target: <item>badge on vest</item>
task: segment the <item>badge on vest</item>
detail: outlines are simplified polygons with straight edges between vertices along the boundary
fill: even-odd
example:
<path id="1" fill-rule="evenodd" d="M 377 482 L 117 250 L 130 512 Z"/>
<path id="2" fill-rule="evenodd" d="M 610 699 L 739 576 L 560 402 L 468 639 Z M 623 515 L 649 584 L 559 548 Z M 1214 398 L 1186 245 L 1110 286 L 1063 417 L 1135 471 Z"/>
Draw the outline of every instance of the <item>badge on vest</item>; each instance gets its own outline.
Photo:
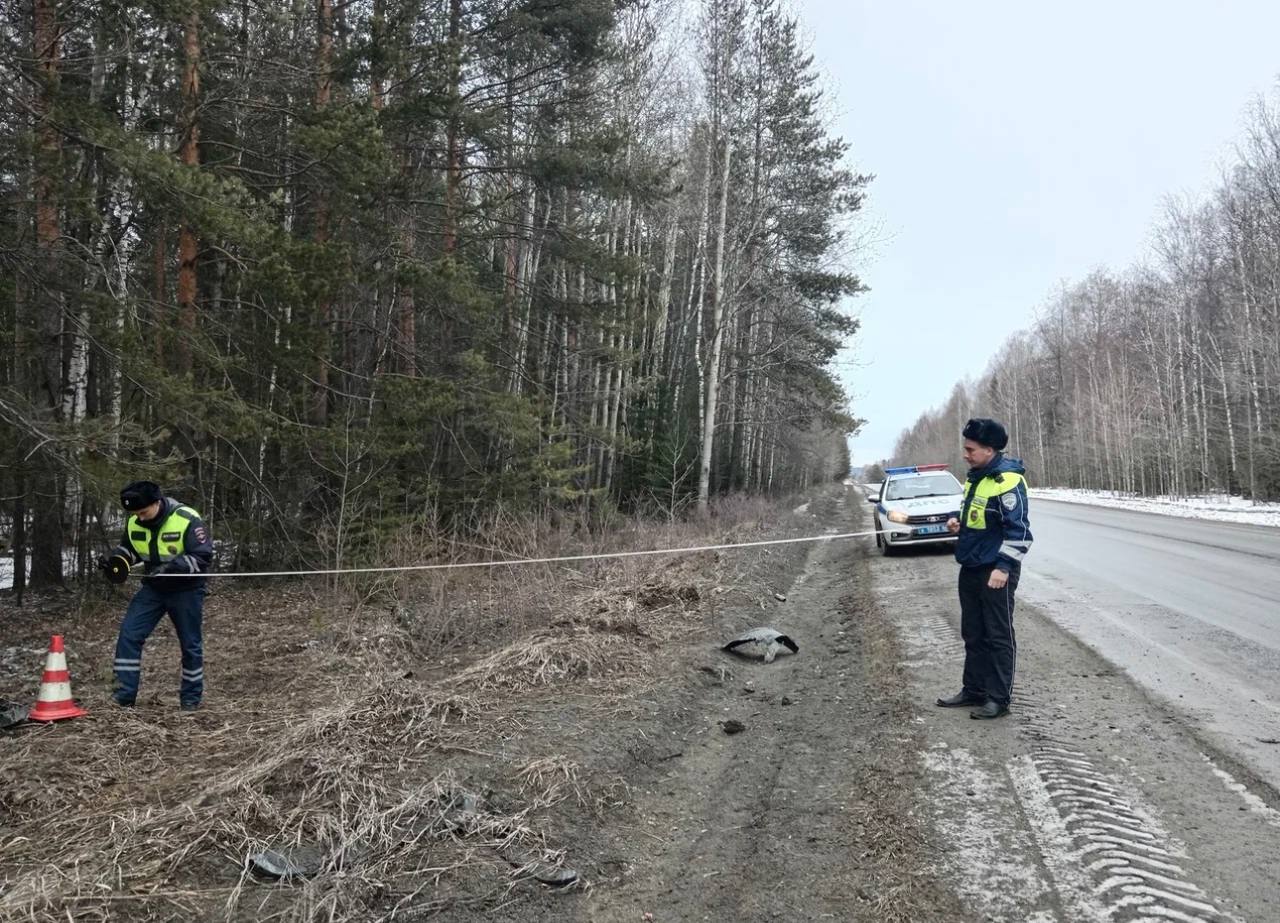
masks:
<path id="1" fill-rule="evenodd" d="M 162 533 L 161 540 L 167 542 L 177 542 L 181 537 L 181 533 L 177 532 Z"/>
<path id="2" fill-rule="evenodd" d="M 1001 497 L 1001 504 L 1008 510 L 1012 510 L 1016 508 L 1018 501 L 1017 495 L 1015 491 L 1009 491 Z"/>

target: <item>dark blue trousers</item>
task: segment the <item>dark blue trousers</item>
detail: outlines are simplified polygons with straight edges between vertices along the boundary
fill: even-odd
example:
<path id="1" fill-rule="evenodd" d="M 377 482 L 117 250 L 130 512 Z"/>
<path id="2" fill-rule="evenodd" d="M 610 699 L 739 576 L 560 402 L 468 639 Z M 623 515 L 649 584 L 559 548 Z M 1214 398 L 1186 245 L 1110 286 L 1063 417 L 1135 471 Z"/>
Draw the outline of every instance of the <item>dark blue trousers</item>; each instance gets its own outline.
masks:
<path id="1" fill-rule="evenodd" d="M 202 608 L 206 591 L 205 587 L 173 592 L 162 592 L 143 584 L 131 600 L 121 625 L 116 647 L 114 664 L 116 700 L 125 703 L 132 703 L 136 698 L 140 682 L 142 650 L 147 639 L 164 615 L 168 614 L 176 630 L 181 648 L 181 674 L 180 701 L 184 704 L 200 703 L 203 693 Z"/>
<path id="2" fill-rule="evenodd" d="M 1011 699 L 1016 661 L 1016 644 L 1013 620 L 1015 593 L 1019 575 L 1017 569 L 1011 572 L 1005 587 L 995 591 L 986 585 L 994 566 L 961 567 L 958 586 L 961 609 L 961 632 L 965 647 L 965 660 L 963 678 L 965 694 L 978 698 L 991 699 L 1007 707 Z"/>

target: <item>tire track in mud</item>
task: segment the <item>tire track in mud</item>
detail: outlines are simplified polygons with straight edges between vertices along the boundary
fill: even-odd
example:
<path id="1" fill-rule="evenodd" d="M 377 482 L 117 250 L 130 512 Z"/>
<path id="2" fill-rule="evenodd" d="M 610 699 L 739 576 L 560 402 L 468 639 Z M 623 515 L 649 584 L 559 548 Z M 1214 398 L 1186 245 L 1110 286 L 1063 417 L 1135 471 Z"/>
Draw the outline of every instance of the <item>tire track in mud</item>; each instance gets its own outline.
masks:
<path id="1" fill-rule="evenodd" d="M 1013 759 L 1005 768 L 1069 919 L 1145 923 L 1240 923 L 1240 918 L 1222 910 L 1185 870 L 1186 849 L 1163 829 L 1150 806 L 1116 774 L 1111 773 L 1055 734 L 1050 709 L 1042 706 L 1038 693 L 1022 680 L 1014 688 L 1010 713 L 1019 725 L 1019 735 L 1032 745 L 1029 755 Z M 963 658 L 963 643 L 953 622 L 936 612 L 917 622 L 917 643 L 932 650 L 934 661 Z"/>
<path id="2" fill-rule="evenodd" d="M 1184 869 L 1185 849 L 1165 831 L 1148 806 L 1117 777 L 1101 768 L 1081 752 L 1042 738 L 1030 755 L 1013 761 L 1008 770 L 1049 869 L 1063 894 L 1066 901 L 1083 918 L 1137 923 L 1141 921 L 1174 920 L 1186 923 L 1225 923 L 1239 919 L 1221 910 Z"/>
<path id="3" fill-rule="evenodd" d="M 646 836 L 643 850 L 629 849 L 616 877 L 594 888 L 585 900 L 557 920 L 633 921 L 647 913 L 659 921 L 708 920 L 836 920 L 872 923 L 969 923 L 955 895 L 945 890 L 915 816 L 918 770 L 904 771 L 902 756 L 918 747 L 899 682 L 876 688 L 881 673 L 894 673 L 902 652 L 895 642 L 881 651 L 880 642 L 893 637 L 887 626 L 865 617 L 872 604 L 865 548 L 843 542 L 815 545 L 768 620 L 798 640 L 800 651 L 767 665 L 710 650 L 690 655 L 692 668 L 726 666 L 724 673 L 681 698 L 694 719 L 670 738 L 671 759 L 630 775 L 633 797 L 616 831 Z M 822 527 L 866 517 L 842 496 L 812 500 L 807 510 Z M 765 619 L 745 608 L 718 613 L 717 633 L 733 633 Z M 731 717 L 746 726 L 730 737 L 724 724 Z"/>

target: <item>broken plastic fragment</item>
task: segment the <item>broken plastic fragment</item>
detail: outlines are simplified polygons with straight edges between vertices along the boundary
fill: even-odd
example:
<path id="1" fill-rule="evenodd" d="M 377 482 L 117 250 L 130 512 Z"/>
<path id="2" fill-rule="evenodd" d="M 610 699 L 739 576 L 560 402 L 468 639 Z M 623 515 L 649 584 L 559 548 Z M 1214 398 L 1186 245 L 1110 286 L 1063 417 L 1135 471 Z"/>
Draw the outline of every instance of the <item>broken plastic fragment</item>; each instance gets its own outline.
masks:
<path id="1" fill-rule="evenodd" d="M 576 871 L 552 864 L 537 858 L 518 848 L 513 847 L 501 852 L 506 861 L 517 868 L 517 875 L 526 875 L 542 883 L 555 887 L 565 887 L 577 881 L 579 876 Z"/>
<path id="2" fill-rule="evenodd" d="M 249 860 L 257 870 L 277 878 L 310 877 L 320 872 L 324 865 L 322 852 L 315 846 L 298 846 L 279 850 L 267 849 L 248 855 Z"/>
<path id="3" fill-rule="evenodd" d="M 17 703 L 5 701 L 0 704 L 0 729 L 5 729 L 26 722 L 30 709 Z"/>
<path id="4" fill-rule="evenodd" d="M 748 650 L 761 656 L 764 663 L 771 663 L 782 649 L 786 649 L 793 653 L 798 653 L 798 645 L 789 637 L 770 627 L 756 627 L 723 645 L 722 650 L 735 653 L 744 653 Z"/>

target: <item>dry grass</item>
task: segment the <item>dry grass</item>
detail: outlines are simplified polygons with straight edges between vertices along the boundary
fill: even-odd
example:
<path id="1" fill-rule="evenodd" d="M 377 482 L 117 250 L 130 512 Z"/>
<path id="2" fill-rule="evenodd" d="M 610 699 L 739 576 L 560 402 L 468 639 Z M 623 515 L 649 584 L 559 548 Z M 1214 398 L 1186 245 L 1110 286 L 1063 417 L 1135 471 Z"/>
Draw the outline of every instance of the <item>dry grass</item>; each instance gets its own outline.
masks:
<path id="1" fill-rule="evenodd" d="M 851 823 L 857 831 L 866 866 L 876 886 L 860 894 L 876 923 L 918 923 L 922 920 L 960 921 L 968 918 L 953 893 L 939 886 L 937 869 L 923 861 L 936 850 L 931 831 L 916 801 L 919 789 L 910 778 L 922 772 L 917 756 L 925 749 L 912 717 L 912 707 L 902 694 L 910 685 L 902 664 L 904 658 L 899 638 L 888 617 L 878 611 L 871 591 L 866 557 L 859 559 L 855 594 L 842 601 L 846 610 L 859 613 L 855 623 L 862 639 L 871 697 L 893 711 L 880 722 L 884 740 L 868 763 L 859 768 L 857 798 L 851 810 Z"/>
<path id="2" fill-rule="evenodd" d="M 4 842 L 5 868 L 23 870 L 10 876 L 0 900 L 0 917 L 36 919 L 116 919 L 123 901 L 133 919 L 200 918 L 214 899 L 224 907 L 226 920 L 243 919 L 251 902 L 254 919 L 309 920 L 321 915 L 338 919 L 381 919 L 412 904 L 471 861 L 494 865 L 495 856 L 515 847 L 545 863 L 559 860 L 530 821 L 530 813 L 559 802 L 572 778 L 552 761 L 520 775 L 526 804 L 504 810 L 475 792 L 471 811 L 457 810 L 467 787 L 439 755 L 451 742 L 445 715 L 467 713 L 457 693 L 448 697 L 444 711 L 425 692 L 391 684 L 342 704 L 255 729 L 265 742 L 211 774 L 208 766 L 173 765 L 155 768 L 187 777 L 187 796 L 171 804 L 125 797 L 90 779 L 76 809 L 55 811 L 52 804 L 39 805 L 49 818 L 36 837 L 15 837 Z M 307 844 L 317 848 L 322 872 L 292 887 L 263 887 L 251 878 L 244 857 L 264 847 L 281 848 Z M 119 766 L 111 751 L 143 749 L 156 738 L 156 725 L 128 717 L 117 726 L 117 735 L 89 739 L 77 762 L 98 767 Z M 472 898 L 491 902 L 516 879 L 504 871 Z M 185 884 L 202 865 L 208 867 L 200 889 Z M 216 856 L 226 860 L 218 871 L 211 867 Z"/>
<path id="3" fill-rule="evenodd" d="M 602 710 L 617 709 L 642 686 L 661 644 L 697 633 L 700 609 L 735 591 L 758 596 L 739 558 L 705 554 L 686 559 L 644 558 L 554 567 L 398 576 L 332 590 L 220 589 L 208 605 L 209 707 L 190 719 L 165 706 L 114 711 L 101 700 L 120 599 L 77 627 L 73 672 L 93 714 L 64 726 L 28 729 L 0 740 L 0 920 L 401 920 L 462 906 L 496 907 L 519 881 L 563 864 L 565 853 L 546 840 L 542 815 L 566 800 L 594 811 L 626 791 L 620 779 L 593 794 L 573 760 L 557 752 L 519 755 L 539 743 L 522 739 L 519 711 L 543 699 L 578 689 Z M 754 503 L 700 526 L 625 527 L 601 551 L 755 538 L 778 511 Z M 262 882 L 251 873 L 245 857 L 257 850 L 292 846 L 313 848 L 321 871 L 303 881 Z M 511 555 L 582 553 L 565 529 L 548 536 L 508 522 L 495 524 L 488 550 Z M 151 679 L 176 664 L 176 645 L 160 631 L 148 646 L 144 699 Z M 45 616 L 15 613 L 11 624 L 35 639 L 62 625 L 55 611 Z M 30 681 L 0 673 L 0 693 L 30 696 Z"/>
<path id="4" fill-rule="evenodd" d="M 633 646 L 624 638 L 615 635 L 579 632 L 574 634 L 542 635 L 512 644 L 492 654 L 460 672 L 452 681 L 455 688 L 480 690 L 499 689 L 515 692 L 568 680 L 589 680 L 599 678 L 611 672 L 621 672 L 636 661 Z"/>
<path id="5" fill-rule="evenodd" d="M 531 798 L 531 804 L 535 807 L 551 807 L 568 797 L 569 791 L 573 794 L 577 803 L 586 806 L 589 802 L 585 788 L 579 778 L 579 768 L 576 762 L 559 755 L 532 760 L 516 772 L 522 788 Z"/>

